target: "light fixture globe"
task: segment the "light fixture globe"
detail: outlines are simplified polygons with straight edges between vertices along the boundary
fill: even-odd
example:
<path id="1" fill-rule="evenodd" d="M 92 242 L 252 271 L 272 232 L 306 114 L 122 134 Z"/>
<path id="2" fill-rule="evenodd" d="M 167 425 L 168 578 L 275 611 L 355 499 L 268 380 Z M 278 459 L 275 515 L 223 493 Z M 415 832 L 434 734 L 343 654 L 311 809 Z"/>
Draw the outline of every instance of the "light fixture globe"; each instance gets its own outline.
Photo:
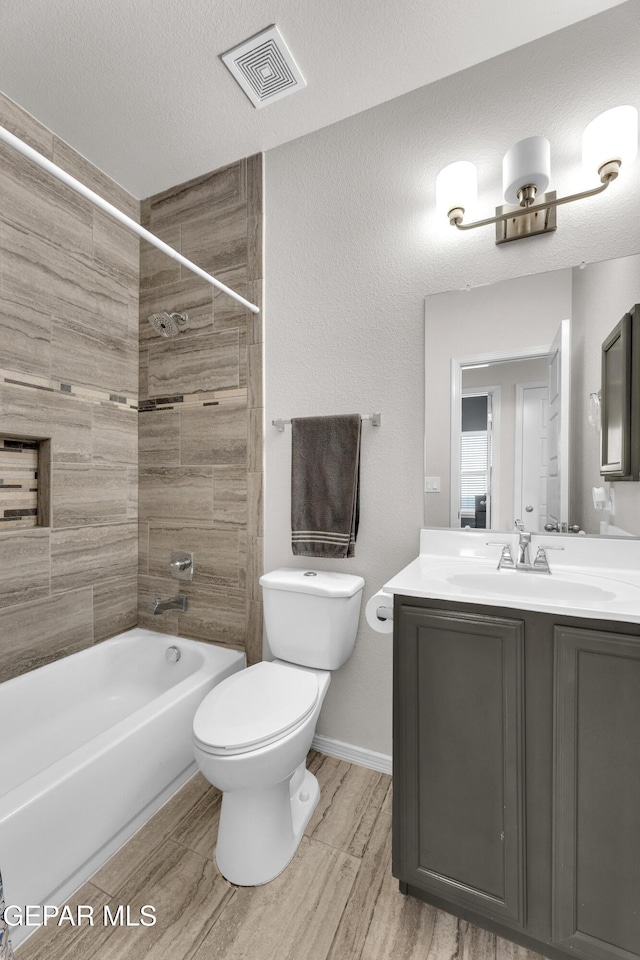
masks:
<path id="1" fill-rule="evenodd" d="M 445 215 L 453 223 L 459 218 L 461 219 L 465 211 L 475 203 L 477 198 L 477 174 L 475 165 L 469 161 L 457 161 L 443 168 L 439 173 L 436 179 L 436 203 L 438 212 Z"/>
<path id="2" fill-rule="evenodd" d="M 495 216 L 469 222 L 464 220 L 466 208 L 476 201 L 477 187 L 475 167 L 470 161 L 459 161 L 441 169 L 436 181 L 436 200 L 439 213 L 444 213 L 452 226 L 461 232 L 495 224 L 496 244 L 552 233 L 557 229 L 557 207 L 602 194 L 618 176 L 621 166 L 629 166 L 636 157 L 638 149 L 638 109 L 627 105 L 613 108 L 602 114 L 589 124 L 583 135 L 583 160 L 592 175 L 597 170 L 601 184 L 581 191 L 558 197 L 555 191 L 548 191 L 550 179 L 550 143 L 545 137 L 536 136 L 517 142 L 503 157 L 503 187 L 506 204 L 496 208 Z"/>
<path id="3" fill-rule="evenodd" d="M 550 181 L 550 142 L 544 137 L 534 136 L 522 140 L 513 145 L 503 158 L 503 189 L 505 202 L 513 205 L 531 203 L 536 193 L 541 194 L 546 191 Z M 524 194 L 525 188 L 536 188 Z"/>
<path id="4" fill-rule="evenodd" d="M 584 169 L 592 176 L 597 170 L 603 182 L 607 178 L 615 178 L 620 165 L 627 167 L 636 157 L 638 148 L 638 110 L 629 104 L 615 107 L 602 113 L 588 124 L 584 131 L 582 141 L 582 152 Z"/>

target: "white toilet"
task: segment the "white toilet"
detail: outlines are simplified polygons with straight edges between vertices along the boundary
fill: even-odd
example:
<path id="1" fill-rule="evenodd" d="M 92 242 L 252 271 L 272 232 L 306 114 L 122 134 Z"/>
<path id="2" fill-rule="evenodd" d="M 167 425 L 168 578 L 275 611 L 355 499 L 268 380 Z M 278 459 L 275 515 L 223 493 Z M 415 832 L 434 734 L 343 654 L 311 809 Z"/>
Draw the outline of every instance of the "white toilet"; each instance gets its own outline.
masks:
<path id="1" fill-rule="evenodd" d="M 340 668 L 352 653 L 356 635 L 364 580 L 360 576 L 283 567 L 262 576 L 265 626 L 271 650 L 278 659 L 259 663 L 224 680 L 207 695 L 196 712 L 193 728 L 195 758 L 204 776 L 223 793 L 216 851 L 217 866 L 228 881 L 241 885 L 260 885 L 276 877 L 292 859 L 321 794 L 317 780 L 304 766 L 330 679 L 330 671 Z"/>

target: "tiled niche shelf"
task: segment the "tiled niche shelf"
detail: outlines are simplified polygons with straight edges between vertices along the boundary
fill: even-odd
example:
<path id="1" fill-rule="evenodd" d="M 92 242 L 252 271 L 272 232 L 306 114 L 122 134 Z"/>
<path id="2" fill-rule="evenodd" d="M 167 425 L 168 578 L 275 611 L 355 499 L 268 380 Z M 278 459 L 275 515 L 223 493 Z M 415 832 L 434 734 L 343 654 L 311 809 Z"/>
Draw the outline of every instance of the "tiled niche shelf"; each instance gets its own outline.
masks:
<path id="1" fill-rule="evenodd" d="M 50 525 L 50 440 L 43 438 L 29 438 L 0 435 L 0 532 L 20 528 Z"/>

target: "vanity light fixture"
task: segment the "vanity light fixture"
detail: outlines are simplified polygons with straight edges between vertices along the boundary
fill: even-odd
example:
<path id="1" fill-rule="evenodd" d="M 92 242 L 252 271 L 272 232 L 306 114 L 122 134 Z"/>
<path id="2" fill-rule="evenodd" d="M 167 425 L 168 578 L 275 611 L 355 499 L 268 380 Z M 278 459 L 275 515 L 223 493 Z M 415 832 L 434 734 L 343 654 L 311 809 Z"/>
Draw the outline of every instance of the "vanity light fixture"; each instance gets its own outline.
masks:
<path id="1" fill-rule="evenodd" d="M 636 157 L 638 145 L 638 111 L 634 106 L 624 105 L 605 111 L 588 124 L 583 134 L 583 164 L 590 173 L 597 170 L 601 183 L 597 187 L 557 199 L 555 191 L 546 192 L 550 181 L 550 144 L 546 138 L 537 135 L 517 142 L 503 157 L 503 187 L 505 204 L 496 208 L 495 217 L 463 224 L 464 211 L 475 202 L 477 195 L 477 178 L 475 165 L 468 161 L 459 161 L 442 168 L 436 180 L 436 201 L 438 209 L 447 216 L 451 225 L 463 230 L 496 224 L 496 244 L 550 232 L 556 230 L 556 207 L 601 193 L 618 175 L 622 165 L 628 166 Z"/>

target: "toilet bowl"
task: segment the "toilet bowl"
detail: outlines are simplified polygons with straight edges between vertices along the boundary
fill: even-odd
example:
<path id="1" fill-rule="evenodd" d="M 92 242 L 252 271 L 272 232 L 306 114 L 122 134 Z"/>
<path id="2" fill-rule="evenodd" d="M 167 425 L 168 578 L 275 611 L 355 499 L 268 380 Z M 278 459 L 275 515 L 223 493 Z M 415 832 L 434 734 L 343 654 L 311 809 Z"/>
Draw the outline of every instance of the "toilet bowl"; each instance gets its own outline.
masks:
<path id="1" fill-rule="evenodd" d="M 228 881 L 240 885 L 259 885 L 274 879 L 291 861 L 320 797 L 318 781 L 304 766 L 333 670 L 342 665 L 353 649 L 364 580 L 357 576 L 285 568 L 262 576 L 267 634 L 273 652 L 286 651 L 288 658 L 262 662 L 237 673 L 215 687 L 201 703 L 194 718 L 193 739 L 196 760 L 203 775 L 223 793 L 215 856 L 219 870 Z"/>
<path id="2" fill-rule="evenodd" d="M 311 670 L 274 661 L 261 663 L 240 672 L 242 683 L 230 685 L 216 699 L 208 696 L 194 718 L 194 749 L 197 763 L 203 775 L 223 792 L 216 855 L 218 869 L 229 881 L 241 885 L 258 885 L 269 881 L 279 874 L 292 858 L 321 793 L 315 776 L 305 769 L 305 759 L 313 738 L 318 717 L 330 680 L 329 672 Z M 281 699 L 294 689 L 300 691 L 291 711 L 286 713 L 287 700 Z M 280 707 L 277 718 L 260 710 L 268 700 Z M 241 716 L 245 710 L 251 714 L 251 721 L 240 724 L 234 729 L 233 718 Z M 229 723 L 222 721 L 223 711 L 231 719 Z M 210 740 L 227 741 L 212 744 Z"/>

